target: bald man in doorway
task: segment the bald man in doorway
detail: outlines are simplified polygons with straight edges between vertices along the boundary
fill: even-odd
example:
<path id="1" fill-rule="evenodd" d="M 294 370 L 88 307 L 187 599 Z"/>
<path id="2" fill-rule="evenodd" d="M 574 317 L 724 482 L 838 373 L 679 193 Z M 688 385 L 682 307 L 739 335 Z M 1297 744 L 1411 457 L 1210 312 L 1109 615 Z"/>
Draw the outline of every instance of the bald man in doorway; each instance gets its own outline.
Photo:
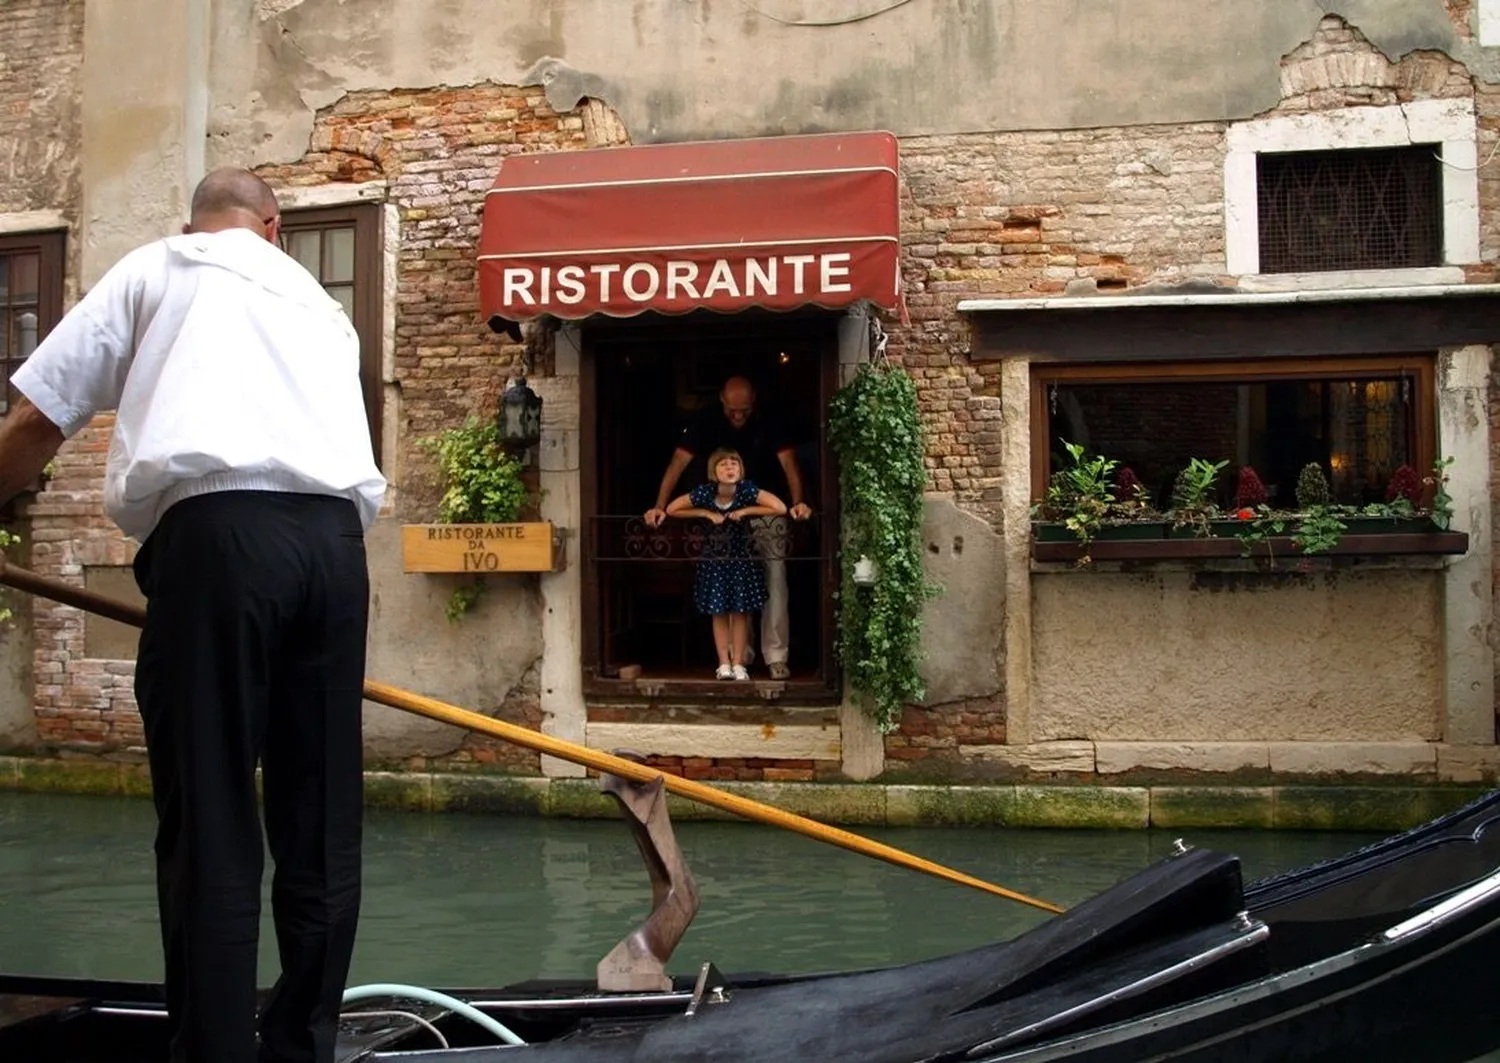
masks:
<path id="1" fill-rule="evenodd" d="M 747 479 L 787 502 L 791 519 L 804 521 L 812 515 L 792 440 L 779 421 L 756 410 L 756 394 L 749 380 L 738 376 L 726 380 L 720 392 L 718 405 L 705 408 L 686 427 L 660 482 L 655 505 L 643 515 L 650 528 L 660 527 L 665 518 L 665 507 L 689 463 L 721 448 L 733 449 L 743 458 Z M 789 679 L 789 628 L 786 560 L 791 532 L 785 516 L 752 518 L 751 525 L 752 543 L 765 566 L 768 599 L 761 616 L 760 651 L 772 679 Z"/>

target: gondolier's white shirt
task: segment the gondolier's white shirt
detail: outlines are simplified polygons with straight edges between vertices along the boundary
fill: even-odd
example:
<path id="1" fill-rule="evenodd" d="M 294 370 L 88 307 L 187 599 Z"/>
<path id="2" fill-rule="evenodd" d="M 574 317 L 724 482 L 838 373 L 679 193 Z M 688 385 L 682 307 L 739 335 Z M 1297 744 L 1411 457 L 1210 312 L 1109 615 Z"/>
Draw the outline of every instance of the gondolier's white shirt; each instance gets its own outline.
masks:
<path id="1" fill-rule="evenodd" d="M 249 229 L 175 236 L 149 244 L 124 257 L 50 333 L 11 380 L 69 439 L 99 411 L 115 409 L 117 418 L 107 460 L 104 499 L 107 511 L 125 533 L 144 541 L 168 506 L 187 497 L 221 490 L 267 490 L 347 496 L 356 503 L 366 530 L 375 518 L 387 484 L 375 465 L 361 393 L 358 338 L 341 307 L 299 263 Z"/>

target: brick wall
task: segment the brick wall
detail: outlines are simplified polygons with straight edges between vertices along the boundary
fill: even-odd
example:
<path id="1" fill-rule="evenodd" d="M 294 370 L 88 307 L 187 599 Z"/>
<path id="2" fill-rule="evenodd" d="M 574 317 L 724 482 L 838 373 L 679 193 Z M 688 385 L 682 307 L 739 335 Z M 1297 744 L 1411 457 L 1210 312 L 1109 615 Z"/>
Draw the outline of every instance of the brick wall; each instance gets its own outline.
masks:
<path id="1" fill-rule="evenodd" d="M 398 466 L 402 471 L 398 508 L 401 519 L 426 519 L 436 500 L 436 485 L 430 458 L 415 442 L 461 422 L 469 414 L 492 414 L 511 366 L 519 361 L 523 348 L 490 331 L 479 315 L 475 257 L 484 198 L 506 154 L 591 146 L 583 111 L 559 114 L 548 106 L 542 88 L 484 84 L 462 88 L 349 94 L 317 115 L 309 153 L 294 164 L 262 167 L 259 172 L 276 186 L 304 186 L 385 178 L 389 202 L 398 208 L 400 219 L 394 380 L 400 387 L 402 420 Z"/>
<path id="2" fill-rule="evenodd" d="M 955 307 L 962 297 L 1048 295 L 1220 278 L 1224 270 L 1223 177 L 1224 123 L 1200 123 L 1181 126 L 920 137 L 902 141 L 904 275 L 911 326 L 890 323 L 891 351 L 916 379 L 930 444 L 927 459 L 932 487 L 997 520 L 1000 466 L 998 366 L 969 361 L 970 331 Z"/>
<path id="3" fill-rule="evenodd" d="M 13 0 L 0 8 L 0 142 L 6 145 L 0 189 L 0 212 L 57 211 L 76 222 L 80 212 L 81 100 L 84 0 Z M 91 748 L 140 743 L 140 727 L 129 693 L 132 666 L 118 662 L 82 661 L 83 633 L 82 614 L 39 599 L 30 601 L 35 645 L 33 664 L 38 741 L 43 744 L 69 742 Z M 21 500 L 30 538 L 28 563 L 40 573 L 82 585 L 84 565 L 126 563 L 126 550 L 100 506 L 100 475 L 112 420 L 106 416 L 65 446 L 57 458 L 55 479 L 35 500 Z M 68 292 L 74 292 L 79 243 L 74 231 L 67 242 Z"/>
<path id="4" fill-rule="evenodd" d="M 0 157 L 0 212 L 53 209 L 76 217 L 80 197 L 81 87 L 84 11 L 84 0 L 12 0 L 0 6 L 0 143 L 7 147 Z"/>
<path id="5" fill-rule="evenodd" d="M 34 605 L 34 675 L 38 743 L 43 746 L 95 751 L 143 747 L 142 727 L 133 696 L 133 662 L 90 659 L 85 652 L 84 613 L 37 598 Z M 102 508 L 101 474 L 113 426 L 113 416 L 100 415 L 60 451 L 55 463 L 55 475 L 29 509 L 32 521 L 32 565 L 40 575 L 82 586 L 85 566 L 129 564 L 134 554 L 134 544 L 121 536 Z"/>
<path id="6" fill-rule="evenodd" d="M 1403 56 L 1399 62 L 1392 62 L 1357 29 L 1336 14 L 1323 18 L 1311 38 L 1284 58 L 1281 65 L 1282 100 L 1275 113 L 1291 113 L 1328 110 L 1351 106 L 1386 106 L 1429 98 L 1464 98 L 1474 94 L 1473 81 L 1463 65 L 1436 51 L 1414 51 Z"/>

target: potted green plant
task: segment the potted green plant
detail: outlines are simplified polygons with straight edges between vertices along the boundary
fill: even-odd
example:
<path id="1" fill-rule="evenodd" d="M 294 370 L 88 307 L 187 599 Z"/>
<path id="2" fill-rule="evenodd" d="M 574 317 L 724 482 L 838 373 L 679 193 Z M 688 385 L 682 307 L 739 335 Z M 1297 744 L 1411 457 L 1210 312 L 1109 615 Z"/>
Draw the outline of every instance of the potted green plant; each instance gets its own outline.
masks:
<path id="1" fill-rule="evenodd" d="M 1090 456 L 1082 445 L 1063 441 L 1069 463 L 1052 475 L 1042 500 L 1032 507 L 1034 541 L 1043 543 L 1076 542 L 1080 548 L 1075 562 L 1082 567 L 1091 563 L 1090 545 L 1097 541 L 1160 539 L 1167 538 L 1167 523 L 1151 504 L 1148 492 L 1131 469 L 1101 455 Z"/>
<path id="2" fill-rule="evenodd" d="M 1331 494 L 1326 476 L 1319 464 L 1309 463 L 1300 471 L 1295 493 L 1299 511 L 1296 520 L 1292 537 L 1293 544 L 1305 554 L 1324 553 L 1338 545 L 1347 528 L 1339 508 L 1331 504 Z"/>
<path id="3" fill-rule="evenodd" d="M 463 616 L 483 591 L 485 575 L 508 572 L 541 572 L 555 569 L 554 529 L 550 522 L 519 520 L 534 497 L 525 481 L 520 461 L 503 446 L 497 424 L 469 417 L 463 425 L 417 443 L 435 456 L 443 487 L 435 523 L 402 525 L 402 543 L 405 572 L 462 573 L 475 577 L 456 588 L 447 609 L 450 620 Z"/>
<path id="4" fill-rule="evenodd" d="M 1034 527 L 1034 534 L 1041 540 L 1067 538 L 1075 539 L 1082 548 L 1078 563 L 1085 566 L 1090 562 L 1088 548 L 1097 536 L 1114 501 L 1112 477 L 1118 465 L 1117 461 L 1098 455 L 1090 457 L 1082 445 L 1063 441 L 1070 463 L 1052 475 L 1042 501 L 1033 511 L 1040 520 Z"/>
<path id="5" fill-rule="evenodd" d="M 1170 513 L 1172 534 L 1186 534 L 1196 537 L 1211 536 L 1215 531 L 1214 522 L 1219 515 L 1215 494 L 1215 487 L 1219 475 L 1228 464 L 1227 460 L 1213 462 L 1193 457 L 1185 468 L 1179 471 L 1174 481 Z"/>

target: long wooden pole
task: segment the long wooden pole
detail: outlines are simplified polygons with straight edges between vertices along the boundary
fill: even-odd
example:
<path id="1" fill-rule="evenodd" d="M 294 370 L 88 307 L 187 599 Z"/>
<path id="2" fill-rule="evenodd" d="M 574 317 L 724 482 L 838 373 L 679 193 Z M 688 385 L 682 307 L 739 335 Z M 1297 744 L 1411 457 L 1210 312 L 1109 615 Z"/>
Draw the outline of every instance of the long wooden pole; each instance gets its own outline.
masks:
<path id="1" fill-rule="evenodd" d="M 898 849 L 732 793 L 623 758 L 569 742 L 381 683 L 366 679 L 363 692 L 366 699 L 424 717 L 458 726 L 606 773 L 646 784 L 661 778 L 665 790 L 712 807 L 865 855 L 1054 913 L 1064 911 L 1060 907 L 921 858 Z M 145 625 L 144 609 L 0 561 L 0 583 L 137 627 Z"/>

